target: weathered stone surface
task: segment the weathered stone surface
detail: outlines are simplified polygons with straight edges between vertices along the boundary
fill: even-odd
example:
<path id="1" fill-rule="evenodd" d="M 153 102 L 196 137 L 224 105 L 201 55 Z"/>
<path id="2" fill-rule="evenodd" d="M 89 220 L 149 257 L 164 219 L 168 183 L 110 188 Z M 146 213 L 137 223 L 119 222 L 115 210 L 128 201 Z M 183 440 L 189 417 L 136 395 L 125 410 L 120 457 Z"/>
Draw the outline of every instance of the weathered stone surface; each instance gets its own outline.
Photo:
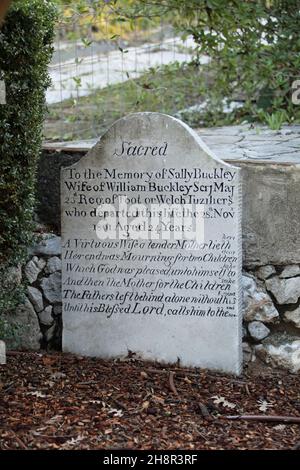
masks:
<path id="1" fill-rule="evenodd" d="M 256 272 L 256 275 L 259 279 L 264 280 L 270 277 L 271 275 L 276 274 L 276 269 L 271 265 L 261 266 Z"/>
<path id="2" fill-rule="evenodd" d="M 46 264 L 46 262 L 43 258 L 39 258 L 35 255 L 26 265 L 24 270 L 25 274 L 26 277 L 29 283 L 31 284 L 36 281 L 37 278 L 40 272 L 42 271 Z"/>
<path id="3" fill-rule="evenodd" d="M 62 187 L 63 281 L 64 288 L 63 313 L 63 350 L 81 354 L 104 357 L 115 357 L 127 355 L 129 349 L 145 359 L 173 362 L 179 359 L 182 365 L 207 367 L 239 374 L 241 362 L 240 268 L 241 264 L 240 225 L 240 196 L 239 173 L 236 168 L 217 159 L 192 130 L 174 118 L 156 113 L 140 113 L 117 121 L 88 154 L 75 165 L 62 170 Z M 184 207 L 186 202 L 196 209 L 205 199 L 207 212 L 213 211 L 214 217 L 204 217 L 205 244 L 181 243 L 185 237 L 179 237 L 174 246 L 174 235 L 158 237 L 151 232 L 165 231 L 157 222 L 141 237 L 113 235 L 110 240 L 96 235 L 94 215 L 101 198 L 113 204 L 117 195 L 125 196 L 129 201 L 146 205 L 148 213 L 155 210 L 159 201 Z M 166 270 L 167 257 L 171 262 Z M 120 219 L 118 227 L 125 224 Z M 79 203 L 78 190 L 82 198 Z M 90 255 L 99 257 L 93 260 Z"/>
<path id="4" fill-rule="evenodd" d="M 44 234 L 43 236 L 43 240 L 42 240 L 37 244 L 30 249 L 30 251 L 33 255 L 44 256 L 57 256 L 61 255 L 61 237 L 51 234 Z"/>
<path id="5" fill-rule="evenodd" d="M 300 368 L 300 340 L 298 339 L 290 340 L 284 338 L 276 344 L 268 343 L 256 346 L 255 350 L 258 356 L 267 363 L 272 365 L 273 367 L 277 367 L 285 369 L 293 373 L 299 372 Z"/>
<path id="6" fill-rule="evenodd" d="M 294 310 L 290 311 L 286 311 L 284 314 L 284 320 L 287 322 L 292 323 L 295 327 L 300 328 L 300 306 Z"/>
<path id="7" fill-rule="evenodd" d="M 300 246 L 299 242 L 300 224 L 300 165 L 260 164 L 250 164 L 238 162 L 243 171 L 243 232 L 244 264 L 248 266 L 267 265 L 267 264 L 278 265 L 300 263 Z"/>
<path id="8" fill-rule="evenodd" d="M 40 312 L 42 311 L 44 307 L 42 294 L 37 288 L 30 286 L 29 285 L 27 289 L 28 293 L 28 296 L 36 312 Z"/>
<path id="9" fill-rule="evenodd" d="M 252 358 L 252 349 L 248 342 L 243 342 L 242 344 L 243 358 L 243 362 L 246 363 L 250 362 Z"/>
<path id="10" fill-rule="evenodd" d="M 258 321 L 253 321 L 248 324 L 248 329 L 251 336 L 251 337 L 257 341 L 260 341 L 264 339 L 269 335 L 270 331 L 262 322 Z"/>
<path id="11" fill-rule="evenodd" d="M 256 320 L 266 323 L 272 323 L 276 322 L 279 318 L 279 314 L 272 301 L 271 297 L 267 293 L 262 290 L 258 288 L 254 277 L 243 275 L 242 277 L 243 299 L 243 310 L 244 320 L 248 322 Z"/>
<path id="12" fill-rule="evenodd" d="M 298 265 L 291 265 L 286 267 L 285 267 L 281 273 L 280 272 L 279 278 L 289 278 L 300 275 L 300 266 Z"/>
<path id="13" fill-rule="evenodd" d="M 38 350 L 40 347 L 40 341 L 42 337 L 40 330 L 38 319 L 33 307 L 29 300 L 26 297 L 24 304 L 20 304 L 16 311 L 7 315 L 7 321 L 13 328 L 17 330 L 16 338 L 11 338 L 7 340 L 7 347 L 10 349 Z"/>
<path id="14" fill-rule="evenodd" d="M 51 303 L 61 303 L 62 298 L 61 293 L 61 273 L 59 272 L 55 272 L 48 277 L 41 280 L 41 287 L 43 291 L 43 293 L 46 299 Z"/>
<path id="15" fill-rule="evenodd" d="M 4 341 L 0 340 L 0 364 L 4 365 L 5 363 L 6 365 L 6 346 Z"/>
<path id="16" fill-rule="evenodd" d="M 300 277 L 285 279 L 281 279 L 277 277 L 274 277 L 266 280 L 266 286 L 269 291 L 273 294 L 277 301 L 279 305 L 286 304 L 292 304 L 297 303 L 300 296 Z"/>
<path id="17" fill-rule="evenodd" d="M 53 311 L 53 315 L 56 316 L 60 316 L 62 313 L 62 305 L 60 304 L 56 304 L 55 306 L 54 304 Z"/>
<path id="18" fill-rule="evenodd" d="M 54 320 L 52 316 L 52 306 L 48 305 L 42 312 L 41 311 L 38 315 L 40 322 L 44 325 L 49 326 L 53 324 Z"/>
<path id="19" fill-rule="evenodd" d="M 47 342 L 51 341 L 53 339 L 55 332 L 55 327 L 56 329 L 55 325 L 54 325 L 47 329 L 47 330 L 45 334 L 45 338 Z"/>
<path id="20" fill-rule="evenodd" d="M 57 271 L 61 271 L 61 259 L 58 257 L 52 257 L 48 260 L 47 265 L 45 271 L 47 274 L 51 274 Z"/>

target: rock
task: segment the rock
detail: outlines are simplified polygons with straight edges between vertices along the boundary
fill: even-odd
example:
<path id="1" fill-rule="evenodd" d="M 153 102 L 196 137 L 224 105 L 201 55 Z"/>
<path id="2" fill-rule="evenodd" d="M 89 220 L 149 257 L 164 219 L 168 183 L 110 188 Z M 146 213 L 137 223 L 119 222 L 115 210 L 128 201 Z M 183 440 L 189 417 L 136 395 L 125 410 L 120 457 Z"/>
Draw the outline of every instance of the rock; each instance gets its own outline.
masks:
<path id="1" fill-rule="evenodd" d="M 259 290 L 254 277 L 243 275 L 242 277 L 243 299 L 243 310 L 244 320 L 248 322 L 253 321 L 260 321 L 266 323 L 272 323 L 276 322 L 279 318 L 279 314 L 274 305 L 268 293 L 262 290 L 263 289 Z"/>
<path id="2" fill-rule="evenodd" d="M 50 326 L 53 324 L 54 320 L 52 316 L 52 306 L 48 305 L 42 312 L 41 311 L 38 315 L 40 321 L 43 325 Z"/>
<path id="3" fill-rule="evenodd" d="M 297 302 L 300 296 L 300 277 L 291 278 L 285 279 L 281 279 L 277 277 L 274 277 L 266 280 L 266 286 L 269 291 L 273 294 L 277 301 L 280 305 L 285 304 L 292 304 Z"/>
<path id="4" fill-rule="evenodd" d="M 258 345 L 255 349 L 258 356 L 259 357 L 268 364 L 270 364 L 274 367 L 277 367 L 285 369 L 293 373 L 297 373 L 300 369 L 300 340 L 296 339 L 290 340 L 286 339 L 282 344 L 274 344 L 270 343 L 266 344 Z"/>
<path id="5" fill-rule="evenodd" d="M 294 277 L 300 275 L 300 266 L 298 265 L 290 265 L 284 268 L 284 269 L 279 276 L 279 278 L 289 278 Z"/>
<path id="6" fill-rule="evenodd" d="M 264 339 L 269 335 L 270 331 L 262 322 L 258 321 L 253 321 L 248 324 L 248 330 L 252 338 L 256 340 L 256 341 L 260 341 Z"/>
<path id="7" fill-rule="evenodd" d="M 30 249 L 30 253 L 34 255 L 49 256 L 59 256 L 61 253 L 61 237 L 51 234 L 48 233 L 43 235 L 44 239 Z"/>
<path id="8" fill-rule="evenodd" d="M 256 275 L 259 279 L 264 280 L 270 277 L 271 275 L 276 274 L 276 269 L 271 265 L 261 266 L 256 272 Z"/>
<path id="9" fill-rule="evenodd" d="M 55 256 L 56 257 L 52 257 L 48 260 L 47 265 L 45 271 L 47 274 L 51 274 L 57 271 L 61 271 L 61 259 Z"/>
<path id="10" fill-rule="evenodd" d="M 4 341 L 0 340 L 0 364 L 2 365 L 6 364 L 6 346 Z"/>
<path id="11" fill-rule="evenodd" d="M 300 306 L 294 310 L 290 311 L 286 311 L 284 314 L 284 321 L 292 323 L 295 327 L 300 328 Z"/>
<path id="12" fill-rule="evenodd" d="M 45 334 L 45 338 L 47 342 L 51 341 L 51 339 L 53 339 L 55 332 L 55 325 L 52 326 L 47 330 Z"/>
<path id="13" fill-rule="evenodd" d="M 243 342 L 242 345 L 243 358 L 243 362 L 246 363 L 250 362 L 252 357 L 252 349 L 250 345 L 247 342 Z"/>
<path id="14" fill-rule="evenodd" d="M 62 315 L 62 305 L 60 304 L 56 304 L 58 305 L 54 305 L 53 310 L 53 314 L 54 316 L 58 316 Z"/>
<path id="15" fill-rule="evenodd" d="M 23 304 L 19 305 L 15 312 L 10 313 L 6 317 L 8 323 L 16 333 L 13 337 L 7 340 L 7 347 L 10 349 L 40 350 L 40 341 L 42 337 L 37 316 L 32 305 L 28 299 L 26 298 Z"/>
<path id="16" fill-rule="evenodd" d="M 26 265 L 24 270 L 25 274 L 26 277 L 29 283 L 31 284 L 36 281 L 37 278 L 40 272 L 42 271 L 46 264 L 46 262 L 44 259 L 34 256 Z"/>
<path id="17" fill-rule="evenodd" d="M 62 301 L 61 288 L 61 274 L 60 272 L 56 272 L 47 277 L 48 278 L 43 278 L 41 282 L 41 287 L 43 291 L 45 298 L 51 303 L 61 303 Z"/>
<path id="18" fill-rule="evenodd" d="M 27 289 L 29 299 L 33 305 L 35 309 L 36 312 L 38 312 L 42 311 L 44 307 L 42 294 L 37 288 L 30 286 Z"/>

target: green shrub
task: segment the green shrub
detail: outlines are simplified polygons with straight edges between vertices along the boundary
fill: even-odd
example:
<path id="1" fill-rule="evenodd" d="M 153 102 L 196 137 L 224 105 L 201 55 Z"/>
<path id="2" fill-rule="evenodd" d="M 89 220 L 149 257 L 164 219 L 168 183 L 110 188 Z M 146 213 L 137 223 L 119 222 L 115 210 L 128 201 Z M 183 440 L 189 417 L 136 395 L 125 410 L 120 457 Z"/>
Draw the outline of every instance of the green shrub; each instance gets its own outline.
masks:
<path id="1" fill-rule="evenodd" d="M 52 43 L 54 35 L 54 23 L 56 15 L 56 9 L 51 1 L 41 0 L 15 0 L 12 5 L 0 31 L 0 80 L 5 80 L 6 92 L 6 104 L 0 104 L 0 308 L 11 307 L 13 291 L 9 292 L 5 289 L 5 278 L 8 266 L 17 265 L 25 258 L 27 246 L 31 239 L 34 202 L 34 187 L 37 161 L 41 144 L 42 130 L 45 108 L 45 92 L 49 84 L 47 68 L 52 52 Z"/>

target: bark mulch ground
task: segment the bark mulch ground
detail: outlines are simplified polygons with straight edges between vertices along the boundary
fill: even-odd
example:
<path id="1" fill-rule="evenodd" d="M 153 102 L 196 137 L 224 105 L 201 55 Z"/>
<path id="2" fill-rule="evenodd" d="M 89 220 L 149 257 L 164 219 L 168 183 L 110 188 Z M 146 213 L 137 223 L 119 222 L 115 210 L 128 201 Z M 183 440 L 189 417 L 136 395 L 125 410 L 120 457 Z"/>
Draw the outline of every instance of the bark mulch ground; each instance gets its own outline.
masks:
<path id="1" fill-rule="evenodd" d="M 269 369 L 256 372 L 246 369 L 241 377 L 237 377 L 200 370 L 164 366 L 153 363 L 137 361 L 132 356 L 115 362 L 58 353 L 14 353 L 8 355 L 8 364 L 0 367 L 0 449 L 183 449 L 300 449 L 300 423 L 287 423 L 279 419 L 274 422 L 247 421 L 243 419 L 229 420 L 228 415 L 250 415 L 271 416 L 282 415 L 300 419 L 300 397 L 299 376 Z"/>

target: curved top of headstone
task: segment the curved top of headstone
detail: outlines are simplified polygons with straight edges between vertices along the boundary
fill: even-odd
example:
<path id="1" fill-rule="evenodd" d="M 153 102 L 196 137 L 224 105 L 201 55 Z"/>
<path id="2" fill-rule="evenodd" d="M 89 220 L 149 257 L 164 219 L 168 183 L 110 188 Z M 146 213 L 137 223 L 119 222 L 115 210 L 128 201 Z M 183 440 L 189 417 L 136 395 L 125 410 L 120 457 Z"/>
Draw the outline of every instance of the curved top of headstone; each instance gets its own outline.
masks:
<path id="1" fill-rule="evenodd" d="M 159 167 L 167 165 L 167 155 L 171 156 L 172 166 L 194 166 L 196 162 L 214 165 L 218 164 L 232 169 L 233 166 L 220 159 L 203 141 L 193 129 L 178 119 L 165 114 L 153 112 L 142 112 L 130 114 L 118 120 L 101 136 L 99 140 L 88 153 L 72 166 L 73 167 L 89 164 L 94 165 L 105 164 L 106 166 L 115 165 L 117 160 L 122 161 L 130 160 L 132 167 L 139 166 L 141 162 L 146 170 L 149 162 L 149 168 L 155 166 Z M 233 167 L 238 171 L 238 167 Z"/>

